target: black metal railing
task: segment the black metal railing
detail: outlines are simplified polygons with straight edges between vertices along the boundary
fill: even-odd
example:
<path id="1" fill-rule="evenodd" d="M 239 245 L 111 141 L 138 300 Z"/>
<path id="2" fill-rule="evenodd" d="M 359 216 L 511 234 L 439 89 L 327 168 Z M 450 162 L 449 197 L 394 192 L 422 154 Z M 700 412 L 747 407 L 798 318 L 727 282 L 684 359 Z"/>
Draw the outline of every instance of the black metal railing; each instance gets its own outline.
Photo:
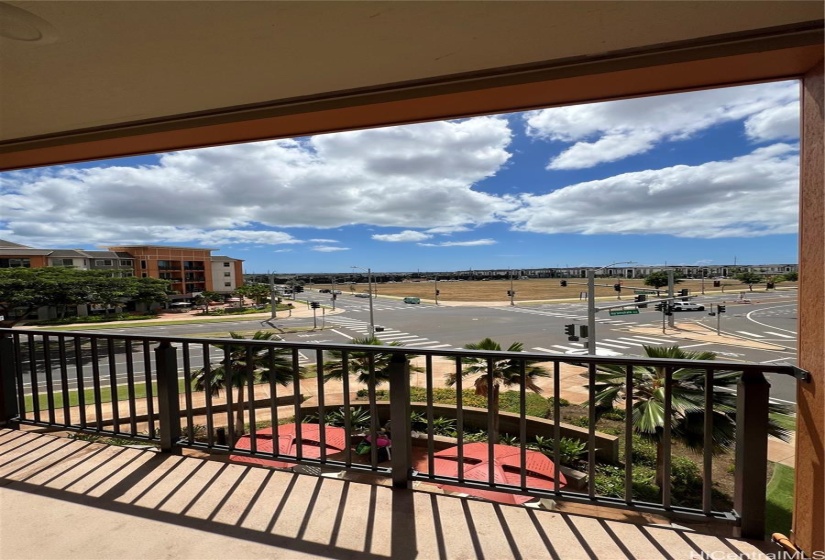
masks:
<path id="1" fill-rule="evenodd" d="M 391 476 L 395 488 L 407 488 L 416 480 L 457 487 L 591 503 L 735 524 L 744 537 L 761 538 L 764 532 L 769 394 L 765 373 L 799 375 L 793 366 L 629 357 L 563 356 L 550 354 L 408 348 L 391 346 L 312 344 L 242 339 L 215 339 L 13 329 L 0 330 L 0 426 L 34 425 L 151 442 L 167 453 L 193 447 L 250 461 L 299 463 L 319 469 L 361 470 Z M 675 505 L 671 489 L 672 424 L 665 421 L 658 436 L 662 452 L 662 483 L 659 501 L 642 501 L 633 492 L 633 414 L 626 410 L 623 442 L 597 431 L 597 373 L 609 366 L 625 370 L 624 400 L 633 404 L 637 391 L 634 367 L 655 368 L 662 372 L 664 418 L 672 418 L 674 373 L 687 368 L 704 372 L 704 404 L 701 507 Z M 498 432 L 500 422 L 508 423 L 508 433 L 516 431 L 517 465 L 528 465 L 528 438 L 539 434 L 553 442 L 548 457 L 561 468 L 560 443 L 565 429 L 586 442 L 587 457 L 583 488 L 564 487 L 557 474 L 551 485 L 535 486 L 527 469 L 518 467 L 518 481 L 500 480 L 491 467 L 480 477 L 465 460 L 470 425 L 482 423 L 488 435 Z M 735 494 L 733 511 L 716 511 L 712 506 L 714 380 L 723 372 L 741 372 L 736 390 Z M 505 359 L 515 368 L 518 413 L 495 415 L 464 405 L 464 357 L 483 361 L 490 373 Z M 456 390 L 455 421 L 456 472 L 438 473 L 436 452 L 444 444 L 434 433 L 436 406 L 434 395 L 438 367 L 453 375 Z M 588 386 L 588 426 L 583 430 L 564 426 L 561 414 L 562 368 L 580 368 L 582 384 Z M 552 381 L 552 409 L 547 420 L 527 416 L 528 375 L 525 368 L 540 363 Z M 426 451 L 425 468 L 413 469 L 410 359 L 423 374 L 424 401 L 415 405 L 427 426 L 419 443 Z M 624 452 L 624 496 L 611 498 L 596 491 L 596 469 L 599 456 L 617 464 L 620 447 Z M 387 462 L 379 445 L 370 445 L 368 455 L 358 455 L 352 447 L 364 439 L 377 443 L 388 421 L 392 444 Z M 293 422 L 295 448 L 287 451 L 278 446 L 287 421 Z M 368 380 L 365 403 L 355 402 L 356 372 Z M 329 431 L 329 413 L 334 411 L 344 444 Z M 335 367 L 342 373 L 334 391 L 324 382 Z M 308 419 L 319 425 L 313 446 L 306 436 Z M 498 397 L 496 383 L 485 384 L 488 404 Z M 494 445 L 487 445 L 485 460 L 492 465 L 496 461 Z M 368 423 L 352 411 L 367 406 Z M 389 380 L 389 395 L 376 388 L 382 380 Z M 308 393 L 315 393 L 315 403 L 304 402 Z"/>

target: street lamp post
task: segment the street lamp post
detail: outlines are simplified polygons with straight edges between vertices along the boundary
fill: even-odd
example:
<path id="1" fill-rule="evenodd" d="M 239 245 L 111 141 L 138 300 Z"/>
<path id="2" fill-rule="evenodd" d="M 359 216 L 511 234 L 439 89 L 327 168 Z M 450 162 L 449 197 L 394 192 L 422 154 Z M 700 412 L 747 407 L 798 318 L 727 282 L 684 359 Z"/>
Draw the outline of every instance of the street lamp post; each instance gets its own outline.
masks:
<path id="1" fill-rule="evenodd" d="M 435 305 L 438 305 L 438 297 L 439 293 L 438 286 L 438 278 L 436 274 L 435 278 L 434 283 Z"/>
<path id="2" fill-rule="evenodd" d="M 615 265 L 622 264 L 631 264 L 635 261 L 623 261 L 609 264 L 597 269 L 591 269 L 587 271 L 588 289 L 588 340 L 587 342 L 588 354 L 596 355 L 596 320 L 595 315 L 597 311 L 595 299 L 595 273 Z"/>
<path id="3" fill-rule="evenodd" d="M 374 313 L 373 304 L 373 300 L 372 277 L 370 268 L 364 268 L 355 266 L 351 266 L 352 269 L 366 270 L 368 277 L 369 306 L 369 318 L 370 316 L 369 335 L 370 339 L 374 338 L 375 332 Z"/>

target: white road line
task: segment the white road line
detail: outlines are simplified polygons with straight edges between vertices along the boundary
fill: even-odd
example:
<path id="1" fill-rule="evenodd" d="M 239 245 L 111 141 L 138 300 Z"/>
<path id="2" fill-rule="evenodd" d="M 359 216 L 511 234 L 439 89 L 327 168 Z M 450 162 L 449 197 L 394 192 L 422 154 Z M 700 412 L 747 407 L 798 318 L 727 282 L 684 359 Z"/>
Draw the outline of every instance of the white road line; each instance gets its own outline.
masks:
<path id="1" fill-rule="evenodd" d="M 415 337 L 411 340 L 402 340 L 398 341 L 400 342 L 404 345 L 406 345 L 415 342 L 429 342 L 429 339 L 425 338 L 421 338 Z"/>
<path id="2" fill-rule="evenodd" d="M 771 360 L 760 362 L 760 363 L 764 364 L 775 363 L 773 362 L 784 361 L 789 361 L 789 358 L 785 357 L 783 358 L 779 358 Z"/>
<path id="3" fill-rule="evenodd" d="M 331 332 L 333 332 L 341 336 L 349 339 L 352 338 L 351 336 L 338 331 L 334 329 L 331 329 Z"/>
<path id="4" fill-rule="evenodd" d="M 627 349 L 631 347 L 626 345 L 613 344 L 602 342 L 596 342 L 597 346 L 601 345 L 609 347 L 624 349 Z"/>
<path id="5" fill-rule="evenodd" d="M 647 340 L 636 337 L 617 337 L 619 340 L 628 342 L 629 343 L 638 343 L 640 342 L 648 346 L 652 344 L 659 344 L 659 342 L 651 342 Z"/>
<path id="6" fill-rule="evenodd" d="M 795 303 L 791 303 L 768 308 L 757 309 L 750 312 L 746 315 L 746 319 L 762 326 L 779 330 L 791 333 L 796 334 L 796 332 L 791 330 L 778 327 L 759 322 L 751 317 L 752 314 L 760 311 L 764 311 L 770 309 L 775 309 L 783 307 L 795 306 L 799 304 Z"/>
<path id="7" fill-rule="evenodd" d="M 376 337 L 385 340 L 394 340 L 411 339 L 420 338 L 419 335 L 411 335 L 407 333 L 403 333 L 399 334 L 395 334 L 387 335 L 381 334 Z"/>
<path id="8" fill-rule="evenodd" d="M 756 334 L 755 333 L 751 333 L 747 331 L 733 331 L 735 332 L 744 335 L 756 338 L 766 338 L 762 335 Z"/>
<path id="9" fill-rule="evenodd" d="M 436 349 L 449 347 L 452 345 L 448 344 L 440 344 L 432 346 L 427 346 L 426 349 Z"/>
<path id="10" fill-rule="evenodd" d="M 643 347 L 645 345 L 643 344 L 638 342 L 634 342 L 627 340 L 607 339 L 603 339 L 612 343 L 623 344 L 629 344 L 635 346 Z"/>
<path id="11" fill-rule="evenodd" d="M 675 340 L 667 339 L 661 339 L 650 337 L 635 336 L 632 338 L 634 338 L 638 340 L 655 342 L 662 343 L 673 343 L 677 342 Z"/>
<path id="12" fill-rule="evenodd" d="M 569 350 L 580 350 L 583 348 L 569 347 L 561 345 L 550 345 L 554 348 L 556 348 L 561 349 L 566 351 Z M 557 352 L 549 350 L 545 350 L 553 353 L 557 353 Z"/>
<path id="13" fill-rule="evenodd" d="M 435 342 L 436 343 L 439 341 L 434 341 L 428 340 L 424 342 L 407 343 L 405 342 L 406 347 L 407 346 L 421 346 L 434 343 Z"/>
<path id="14" fill-rule="evenodd" d="M 765 331 L 767 335 L 768 334 L 769 334 L 783 338 L 790 339 L 794 339 L 794 340 L 798 337 L 769 331 Z"/>

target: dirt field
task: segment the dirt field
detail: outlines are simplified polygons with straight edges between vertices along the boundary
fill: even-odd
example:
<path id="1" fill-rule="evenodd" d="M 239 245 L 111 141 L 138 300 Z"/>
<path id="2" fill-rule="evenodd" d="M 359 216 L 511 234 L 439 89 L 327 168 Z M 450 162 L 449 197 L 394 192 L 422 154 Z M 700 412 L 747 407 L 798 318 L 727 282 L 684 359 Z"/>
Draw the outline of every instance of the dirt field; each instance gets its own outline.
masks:
<path id="1" fill-rule="evenodd" d="M 462 281 L 454 282 L 438 281 L 437 286 L 440 292 L 439 301 L 467 302 L 472 301 L 509 301 L 510 280 L 492 280 L 490 281 Z M 568 287 L 561 287 L 559 279 L 513 280 L 513 287 L 516 293 L 515 301 L 536 301 L 565 299 L 578 300 L 581 292 L 587 292 L 586 279 L 567 279 Z M 375 284 L 374 289 L 378 295 L 402 297 L 411 296 L 431 301 L 435 298 L 435 283 L 424 281 Z M 748 286 L 735 280 L 722 280 L 722 287 L 714 288 L 712 280 L 705 279 L 705 293 L 729 293 L 737 295 L 742 291 L 748 291 Z M 596 297 L 616 296 L 613 285 L 620 280 L 613 278 L 596 278 Z M 634 288 L 652 289 L 644 284 L 643 278 L 633 280 L 621 280 L 622 288 L 621 297 L 632 301 L 634 296 Z M 676 286 L 676 291 L 686 287 L 692 295 L 701 294 L 702 280 L 685 280 Z M 334 288 L 346 293 L 367 292 L 368 287 L 366 283 L 352 285 L 348 284 L 336 284 Z M 754 285 L 754 294 L 765 293 L 765 284 Z M 317 293 L 317 289 L 332 288 L 327 284 L 312 284 L 313 293 Z M 795 287 L 797 283 L 783 282 L 777 286 L 783 289 Z M 664 288 L 661 292 L 665 296 L 668 290 Z"/>

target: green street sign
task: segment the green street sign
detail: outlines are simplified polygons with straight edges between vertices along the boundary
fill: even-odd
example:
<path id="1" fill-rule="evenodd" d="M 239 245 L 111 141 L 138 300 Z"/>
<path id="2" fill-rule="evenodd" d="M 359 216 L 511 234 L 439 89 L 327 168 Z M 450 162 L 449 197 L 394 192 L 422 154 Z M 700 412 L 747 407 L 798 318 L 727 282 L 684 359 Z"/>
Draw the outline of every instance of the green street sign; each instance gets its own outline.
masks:
<path id="1" fill-rule="evenodd" d="M 609 310 L 609 315 L 612 316 L 639 314 L 639 309 L 620 309 L 618 310 Z"/>

